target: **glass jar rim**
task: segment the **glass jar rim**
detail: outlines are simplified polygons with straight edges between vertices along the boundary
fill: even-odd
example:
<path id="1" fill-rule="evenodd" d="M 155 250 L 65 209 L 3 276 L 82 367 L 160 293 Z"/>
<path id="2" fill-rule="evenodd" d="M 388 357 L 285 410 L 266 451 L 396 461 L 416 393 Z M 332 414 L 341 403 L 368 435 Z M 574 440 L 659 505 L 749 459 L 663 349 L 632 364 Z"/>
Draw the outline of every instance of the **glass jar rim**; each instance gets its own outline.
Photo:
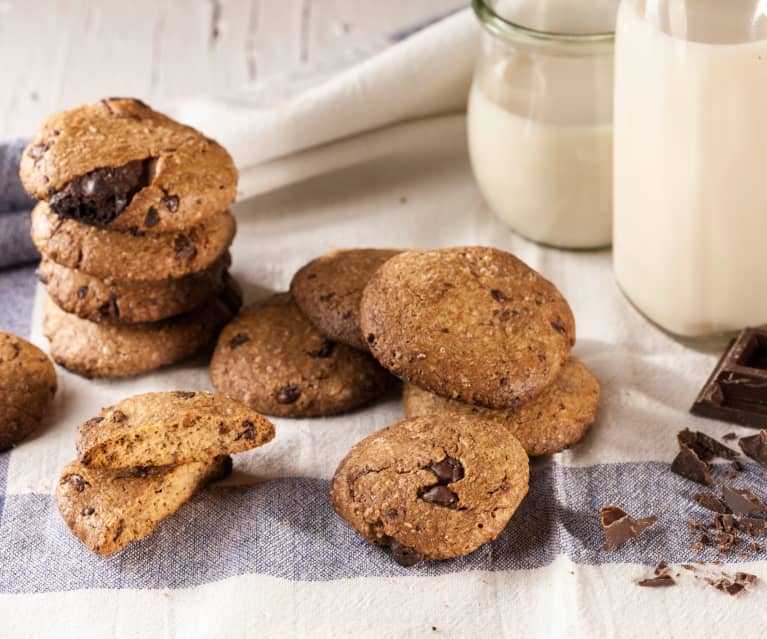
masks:
<path id="1" fill-rule="evenodd" d="M 610 31 L 578 34 L 538 30 L 514 22 L 502 16 L 493 8 L 488 0 L 472 0 L 472 4 L 475 14 L 484 27 L 496 36 L 529 42 L 540 45 L 550 44 L 555 45 L 580 45 L 590 46 L 604 44 L 612 44 L 615 39 L 615 31 Z"/>

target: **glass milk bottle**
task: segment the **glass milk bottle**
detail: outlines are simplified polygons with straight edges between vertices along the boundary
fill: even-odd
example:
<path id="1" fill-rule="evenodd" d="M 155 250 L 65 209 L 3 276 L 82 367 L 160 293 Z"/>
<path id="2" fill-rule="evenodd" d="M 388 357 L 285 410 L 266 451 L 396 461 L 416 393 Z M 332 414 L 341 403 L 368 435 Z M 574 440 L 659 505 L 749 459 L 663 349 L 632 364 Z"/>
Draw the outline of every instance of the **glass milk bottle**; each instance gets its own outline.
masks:
<path id="1" fill-rule="evenodd" d="M 611 243 L 612 197 L 613 30 L 619 0 L 474 0 L 474 10 L 482 26 L 482 44 L 469 101 L 467 120 L 470 156 L 475 177 L 489 207 L 516 232 L 539 243 L 568 248 L 591 248 L 607 246 Z"/>
<path id="2" fill-rule="evenodd" d="M 614 138 L 614 264 L 617 281 L 630 300 L 650 320 L 678 336 L 702 337 L 767 322 L 767 257 L 764 238 L 767 231 L 767 4 L 758 0 L 622 0 L 617 24 Z"/>

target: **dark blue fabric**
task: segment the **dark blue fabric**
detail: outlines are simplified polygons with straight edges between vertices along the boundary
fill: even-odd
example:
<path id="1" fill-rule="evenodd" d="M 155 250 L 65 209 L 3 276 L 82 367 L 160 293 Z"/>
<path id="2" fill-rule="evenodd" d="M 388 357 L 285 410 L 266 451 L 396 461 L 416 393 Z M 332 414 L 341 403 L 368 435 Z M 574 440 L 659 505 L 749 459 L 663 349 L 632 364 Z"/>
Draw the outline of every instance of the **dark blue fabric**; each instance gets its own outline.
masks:
<path id="1" fill-rule="evenodd" d="M 0 144 L 0 269 L 37 260 L 38 254 L 29 236 L 30 214 L 34 201 L 25 193 L 18 176 L 20 158 L 28 141 L 22 139 Z M 5 292 L 4 282 L 0 281 L 0 303 L 4 302 Z"/>

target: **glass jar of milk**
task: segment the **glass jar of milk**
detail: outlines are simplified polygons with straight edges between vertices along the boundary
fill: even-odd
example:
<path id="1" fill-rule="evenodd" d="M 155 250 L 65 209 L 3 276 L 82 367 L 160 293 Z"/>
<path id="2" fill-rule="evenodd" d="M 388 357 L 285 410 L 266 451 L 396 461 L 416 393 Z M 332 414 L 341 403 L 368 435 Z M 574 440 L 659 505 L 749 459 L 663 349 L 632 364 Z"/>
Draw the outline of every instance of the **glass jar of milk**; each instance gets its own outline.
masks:
<path id="1" fill-rule="evenodd" d="M 702 337 L 767 322 L 767 265 L 764 240 L 767 230 L 767 3 L 760 0 L 624 0 L 619 13 L 616 44 L 614 269 L 620 287 L 641 312 L 664 329 L 681 336 Z"/>
<path id="2" fill-rule="evenodd" d="M 490 208 L 516 232 L 539 243 L 568 248 L 595 248 L 610 245 L 612 224 L 612 137 L 614 24 L 619 0 L 474 0 L 474 9 L 483 27 L 481 51 L 468 104 L 468 133 L 471 162 L 477 182 Z"/>

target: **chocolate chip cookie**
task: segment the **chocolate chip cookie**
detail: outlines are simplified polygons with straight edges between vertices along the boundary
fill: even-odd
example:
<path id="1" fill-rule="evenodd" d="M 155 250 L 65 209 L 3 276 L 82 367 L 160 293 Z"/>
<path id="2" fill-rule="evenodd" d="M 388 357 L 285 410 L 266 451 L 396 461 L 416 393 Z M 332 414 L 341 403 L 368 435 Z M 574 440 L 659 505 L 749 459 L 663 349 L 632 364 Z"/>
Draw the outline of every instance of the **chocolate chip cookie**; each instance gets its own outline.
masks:
<path id="1" fill-rule="evenodd" d="M 161 521 L 173 514 L 200 489 L 210 482 L 226 477 L 231 471 L 231 458 L 223 456 L 213 460 L 156 468 L 100 469 L 87 466 L 77 461 L 70 462 L 63 470 L 56 489 L 57 504 L 62 517 L 73 534 L 95 553 L 106 555 L 119 551 L 129 543 L 150 535 Z"/>
<path id="2" fill-rule="evenodd" d="M 545 455 L 559 452 L 575 444 L 585 436 L 594 421 L 600 392 L 599 384 L 591 372 L 579 360 L 571 359 L 563 365 L 555 381 L 536 398 L 513 409 L 491 409 L 444 398 L 411 385 L 404 385 L 403 400 L 406 417 L 430 416 L 441 418 L 451 415 L 476 415 L 504 426 L 518 439 L 529 456 Z"/>
<path id="3" fill-rule="evenodd" d="M 319 332 L 300 311 L 288 293 L 276 295 L 262 303 L 247 308 L 222 331 L 210 366 L 212 384 L 222 393 L 267 414 L 288 417 L 310 417 L 337 414 L 352 410 L 385 392 L 395 381 L 370 355 L 328 339 Z"/>
<path id="4" fill-rule="evenodd" d="M 350 249 L 334 251 L 309 262 L 294 275 L 290 287 L 290 291 L 301 310 L 314 325 L 328 338 L 367 352 L 369 348 L 361 332 L 359 309 L 363 290 L 372 275 L 382 264 L 401 251 L 386 249 Z"/>
<path id="5" fill-rule="evenodd" d="M 44 257 L 62 266 L 104 279 L 116 277 L 124 281 L 155 281 L 168 278 L 178 278 L 207 269 L 224 256 L 234 237 L 236 228 L 234 219 L 228 211 L 213 215 L 204 223 L 181 232 L 150 234 L 113 232 L 86 225 L 70 219 L 64 220 L 53 213 L 47 204 L 40 202 L 34 209 L 32 215 L 32 239 Z"/>
<path id="6" fill-rule="evenodd" d="M 231 279 L 227 271 L 231 261 L 231 256 L 227 253 L 208 269 L 180 278 L 140 282 L 125 281 L 117 278 L 100 279 L 79 271 L 62 266 L 48 259 L 43 259 L 38 270 L 38 276 L 45 285 L 48 294 L 64 311 L 93 322 L 108 321 L 127 324 L 154 322 L 185 313 L 198 307 L 225 289 Z"/>
<path id="7" fill-rule="evenodd" d="M 64 311 L 48 298 L 46 302 L 43 325 L 44 334 L 50 342 L 50 352 L 55 361 L 69 370 L 86 378 L 114 378 L 135 375 L 178 362 L 203 349 L 215 339 L 220 329 L 233 317 L 240 305 L 239 291 L 228 289 L 205 305 L 186 314 L 154 323 L 142 324 L 121 324 L 105 321 L 98 323 L 87 321 Z"/>
<path id="8" fill-rule="evenodd" d="M 20 175 L 25 188 L 36 199 L 46 201 L 57 215 L 91 225 L 116 231 L 134 231 L 156 233 L 188 229 L 199 225 L 227 208 L 236 197 L 237 172 L 231 157 L 223 147 L 194 129 L 174 121 L 137 100 L 126 98 L 110 98 L 53 115 L 44 121 L 22 157 Z"/>
<path id="9" fill-rule="evenodd" d="M 34 345 L 12 334 L 0 332 L 0 451 L 10 448 L 32 433 L 38 426 L 48 410 L 57 389 L 57 378 L 55 370 L 48 357 Z"/>
<path id="10" fill-rule="evenodd" d="M 237 453 L 260 446 L 272 440 L 275 433 L 273 424 L 261 415 L 243 405 L 219 395 L 200 391 L 171 391 L 151 393 L 134 396 L 101 411 L 98 415 L 80 426 L 77 445 L 78 457 L 83 464 L 95 467 L 118 468 L 141 466 L 159 466 L 209 460 L 221 455 Z"/>
<path id="11" fill-rule="evenodd" d="M 512 408 L 535 397 L 554 381 L 562 365 L 568 358 L 575 339 L 575 322 L 568 304 L 554 286 L 511 254 L 491 247 L 460 247 L 440 250 L 415 250 L 402 253 L 388 260 L 373 276 L 364 291 L 361 306 L 361 327 L 373 355 L 388 369 L 408 382 L 437 394 L 470 403 L 499 408 Z"/>
<path id="12" fill-rule="evenodd" d="M 454 558 L 465 555 L 497 537 L 503 530 L 528 490 L 529 466 L 526 452 L 508 429 L 496 422 L 475 416 L 450 415 L 407 419 L 372 434 L 354 446 L 340 464 L 331 483 L 330 498 L 336 512 L 371 543 L 390 547 L 395 560 L 404 565 L 411 565 L 421 560 Z"/>

